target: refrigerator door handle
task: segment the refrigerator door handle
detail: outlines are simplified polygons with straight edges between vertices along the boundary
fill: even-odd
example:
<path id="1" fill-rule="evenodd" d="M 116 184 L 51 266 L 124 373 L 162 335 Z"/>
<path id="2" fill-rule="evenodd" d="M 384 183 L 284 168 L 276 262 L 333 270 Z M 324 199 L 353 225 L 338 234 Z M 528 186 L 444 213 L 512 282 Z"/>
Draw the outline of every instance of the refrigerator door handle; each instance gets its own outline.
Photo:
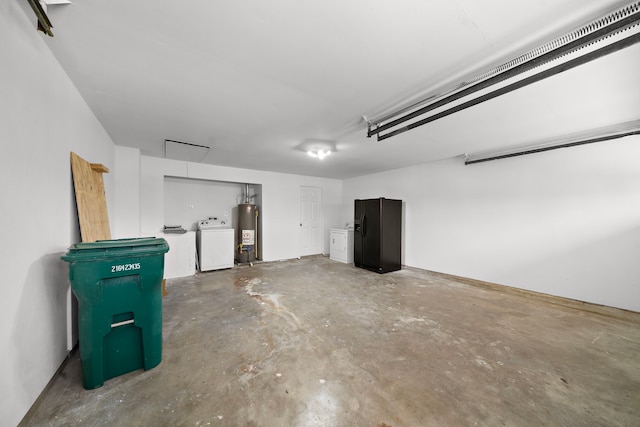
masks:
<path id="1" fill-rule="evenodd" d="M 365 236 L 367 232 L 367 219 L 366 215 L 363 214 L 362 217 L 362 235 Z"/>

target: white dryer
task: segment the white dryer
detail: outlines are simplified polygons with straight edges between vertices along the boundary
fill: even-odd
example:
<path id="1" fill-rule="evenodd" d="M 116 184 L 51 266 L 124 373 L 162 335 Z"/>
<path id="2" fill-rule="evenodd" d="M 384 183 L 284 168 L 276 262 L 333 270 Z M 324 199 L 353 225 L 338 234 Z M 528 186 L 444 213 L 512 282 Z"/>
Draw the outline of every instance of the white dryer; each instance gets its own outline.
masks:
<path id="1" fill-rule="evenodd" d="M 197 248 L 200 271 L 206 271 L 232 268 L 234 264 L 234 229 L 229 227 L 224 221 L 219 221 L 214 216 L 205 220 L 199 222 L 197 233 Z"/>

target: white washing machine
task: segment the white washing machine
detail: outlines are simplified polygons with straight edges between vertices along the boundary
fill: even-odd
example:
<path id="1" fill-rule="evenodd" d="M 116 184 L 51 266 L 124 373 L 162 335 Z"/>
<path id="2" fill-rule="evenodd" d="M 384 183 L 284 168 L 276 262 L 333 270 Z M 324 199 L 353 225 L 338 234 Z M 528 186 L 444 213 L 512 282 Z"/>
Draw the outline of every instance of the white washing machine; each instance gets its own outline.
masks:
<path id="1" fill-rule="evenodd" d="M 229 227 L 224 221 L 220 221 L 213 217 L 206 220 L 200 221 L 197 232 L 197 248 L 200 271 L 207 271 L 231 268 L 234 266 L 234 229 Z"/>

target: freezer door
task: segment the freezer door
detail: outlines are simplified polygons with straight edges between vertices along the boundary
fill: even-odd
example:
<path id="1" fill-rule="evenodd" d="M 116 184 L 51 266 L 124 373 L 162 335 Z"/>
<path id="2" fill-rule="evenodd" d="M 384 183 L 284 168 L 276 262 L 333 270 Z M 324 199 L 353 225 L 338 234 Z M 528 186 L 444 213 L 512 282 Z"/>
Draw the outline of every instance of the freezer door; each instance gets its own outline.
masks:
<path id="1" fill-rule="evenodd" d="M 380 239 L 381 199 L 368 199 L 366 200 L 355 200 L 354 211 L 354 263 L 357 267 L 361 267 L 377 271 L 380 266 Z"/>
<path id="2" fill-rule="evenodd" d="M 354 264 L 358 267 L 362 267 L 363 257 L 363 247 L 362 224 L 364 217 L 364 206 L 365 208 L 364 200 L 355 200 L 354 207 Z"/>
<path id="3" fill-rule="evenodd" d="M 365 199 L 364 214 L 362 224 L 363 234 L 363 249 L 362 264 L 366 267 L 372 269 L 377 269 L 381 266 L 380 262 L 381 250 L 381 200 L 379 199 Z"/>

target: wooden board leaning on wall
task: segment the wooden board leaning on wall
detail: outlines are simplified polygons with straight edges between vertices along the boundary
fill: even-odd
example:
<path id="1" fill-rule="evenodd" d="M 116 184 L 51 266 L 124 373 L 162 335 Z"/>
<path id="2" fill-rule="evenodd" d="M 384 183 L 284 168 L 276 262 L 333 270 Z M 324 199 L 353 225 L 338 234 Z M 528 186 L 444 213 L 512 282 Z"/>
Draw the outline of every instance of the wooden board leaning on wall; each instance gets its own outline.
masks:
<path id="1" fill-rule="evenodd" d="M 88 162 L 76 154 L 71 151 L 71 163 L 76 200 L 82 240 L 84 242 L 93 242 L 99 240 L 109 240 L 111 237 L 104 184 L 102 173 L 109 173 L 109 169 L 100 164 Z"/>

